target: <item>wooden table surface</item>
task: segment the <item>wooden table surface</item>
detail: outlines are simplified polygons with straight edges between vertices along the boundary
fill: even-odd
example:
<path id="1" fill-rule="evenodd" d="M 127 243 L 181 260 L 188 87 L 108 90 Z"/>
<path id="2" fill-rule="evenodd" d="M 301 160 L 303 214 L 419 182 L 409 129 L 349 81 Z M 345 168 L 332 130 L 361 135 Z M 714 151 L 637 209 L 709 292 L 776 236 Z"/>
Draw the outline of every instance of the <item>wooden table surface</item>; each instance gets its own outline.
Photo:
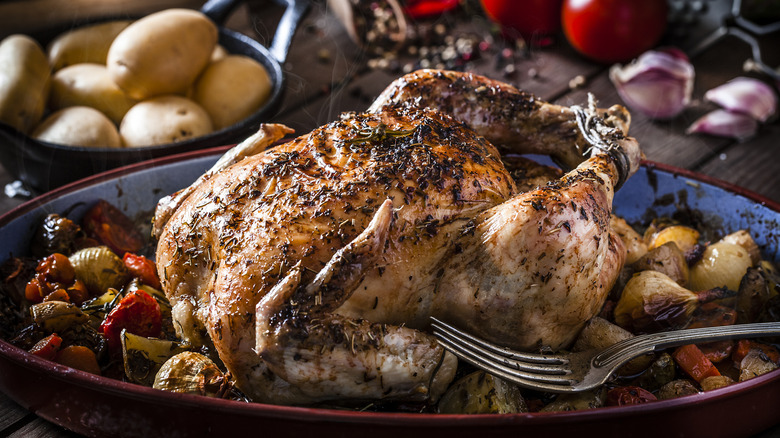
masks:
<path id="1" fill-rule="evenodd" d="M 776 120 L 762 126 L 757 136 L 747 141 L 739 142 L 724 138 L 686 134 L 685 130 L 694 120 L 715 107 L 702 101 L 703 92 L 735 77 L 746 75 L 742 64 L 752 56 L 748 46 L 736 38 L 726 38 L 692 59 L 696 72 L 693 103 L 682 115 L 670 121 L 654 121 L 636 112 L 632 113 L 631 135 L 637 138 L 648 160 L 661 162 L 696 171 L 743 187 L 776 202 L 780 202 L 780 125 Z M 295 37 L 284 67 L 287 83 L 285 100 L 273 120 L 287 124 L 301 134 L 337 118 L 340 112 L 365 109 L 379 92 L 406 69 L 419 67 L 421 56 L 412 56 L 403 50 L 398 58 L 381 61 L 359 49 L 323 2 L 315 2 Z M 476 13 L 437 18 L 438 27 L 427 23 L 418 24 L 418 28 L 446 34 L 456 40 L 483 42 L 484 50 L 480 50 L 461 68 L 512 83 L 546 100 L 567 105 L 587 103 L 587 93 L 593 93 L 603 107 L 622 102 L 608 78 L 608 66 L 592 63 L 577 55 L 559 34 L 549 46 L 524 48 L 496 37 L 489 22 Z M 31 414 L 0 392 L 0 436 L 62 437 L 74 434 Z M 249 1 L 241 5 L 231 16 L 225 25 L 266 43 L 270 40 L 282 9 L 268 2 Z M 720 22 L 720 14 L 729 7 L 730 1 L 705 0 L 705 11 L 691 27 L 688 38 L 669 41 L 682 47 L 704 33 L 708 25 Z M 769 49 L 763 52 L 769 65 L 780 65 L 780 41 L 777 35 L 769 35 Z M 4 213 L 27 200 L 0 195 L 0 213 Z M 12 182 L 12 178 L 0 167 L 0 187 Z M 780 426 L 760 434 L 761 437 L 780 436 Z"/>

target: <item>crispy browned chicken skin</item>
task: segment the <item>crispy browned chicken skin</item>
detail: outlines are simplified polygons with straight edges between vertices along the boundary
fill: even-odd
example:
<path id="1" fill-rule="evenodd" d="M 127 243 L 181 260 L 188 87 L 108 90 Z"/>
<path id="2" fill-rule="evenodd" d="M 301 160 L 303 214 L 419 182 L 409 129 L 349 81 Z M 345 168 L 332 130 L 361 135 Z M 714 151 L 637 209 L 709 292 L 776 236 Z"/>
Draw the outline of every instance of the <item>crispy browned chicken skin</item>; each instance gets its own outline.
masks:
<path id="1" fill-rule="evenodd" d="M 155 225 L 159 240 L 157 262 L 164 289 L 174 307 L 174 318 L 182 337 L 194 344 L 213 344 L 241 390 L 257 401 L 296 404 L 327 400 L 436 399 L 454 376 L 456 360 L 425 332 L 431 314 L 498 343 L 519 349 L 557 348 L 568 346 L 585 322 L 598 312 L 624 261 L 625 249 L 608 226 L 615 186 L 637 169 L 640 153 L 635 140 L 623 136 L 628 124 L 627 112 L 615 106 L 606 112 L 550 105 L 503 83 L 465 73 L 425 70 L 408 75 L 391 84 L 366 113 L 351 114 L 286 143 L 255 154 L 290 131 L 281 125 L 267 125 L 189 188 L 160 202 Z M 507 151 L 551 154 L 563 165 L 578 166 L 559 179 L 530 192 L 520 193 L 494 144 Z M 591 147 L 582 132 L 599 146 L 587 161 L 582 154 Z"/>

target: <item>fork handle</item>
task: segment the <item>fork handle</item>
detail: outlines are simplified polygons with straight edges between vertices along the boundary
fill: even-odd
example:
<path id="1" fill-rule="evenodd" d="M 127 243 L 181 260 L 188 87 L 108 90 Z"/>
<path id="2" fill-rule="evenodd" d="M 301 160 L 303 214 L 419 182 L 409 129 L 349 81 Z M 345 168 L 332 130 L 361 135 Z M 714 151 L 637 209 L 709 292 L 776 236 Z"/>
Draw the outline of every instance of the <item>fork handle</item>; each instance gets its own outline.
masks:
<path id="1" fill-rule="evenodd" d="M 609 366 L 618 361 L 623 362 L 634 357 L 671 347 L 695 343 L 702 341 L 711 342 L 730 339 L 775 336 L 780 335 L 780 322 L 773 322 L 742 324 L 726 326 L 708 327 L 670 331 L 636 336 L 617 343 L 605 349 L 594 357 L 592 362 L 594 366 L 600 367 Z"/>

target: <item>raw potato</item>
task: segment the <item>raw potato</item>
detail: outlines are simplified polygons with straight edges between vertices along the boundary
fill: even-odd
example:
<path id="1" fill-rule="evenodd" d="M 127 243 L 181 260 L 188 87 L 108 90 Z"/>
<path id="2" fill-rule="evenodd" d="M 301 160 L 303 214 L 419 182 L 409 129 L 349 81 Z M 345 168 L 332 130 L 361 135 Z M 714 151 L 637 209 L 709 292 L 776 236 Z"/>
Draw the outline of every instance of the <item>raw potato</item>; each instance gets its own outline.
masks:
<path id="1" fill-rule="evenodd" d="M 208 63 L 218 39 L 218 31 L 216 26 L 208 17 L 197 11 L 185 9 L 168 9 L 145 17 L 131 24 L 115 38 L 108 53 L 107 66 L 112 79 L 131 97 L 140 100 L 166 94 L 183 94 L 192 84 Z"/>
<path id="2" fill-rule="evenodd" d="M 84 26 L 61 34 L 50 43 L 47 50 L 49 63 L 54 71 L 74 64 L 87 63 L 105 64 L 109 48 L 116 36 L 130 24 L 132 20 L 119 20 Z"/>
<path id="3" fill-rule="evenodd" d="M 102 112 L 118 125 L 126 113 L 137 101 L 129 97 L 111 80 L 107 68 L 103 65 L 88 63 L 82 63 L 63 68 L 55 73 L 52 80 L 50 99 L 50 107 L 54 110 L 72 106 L 89 106 Z"/>
<path id="4" fill-rule="evenodd" d="M 211 63 L 202 74 L 195 85 L 193 97 L 209 114 L 217 130 L 230 126 L 246 118 L 259 109 L 267 100 L 271 92 L 271 80 L 265 68 L 259 63 L 253 59 L 242 55 L 228 55 L 221 60 Z"/>
<path id="5" fill-rule="evenodd" d="M 32 135 L 35 139 L 57 144 L 88 147 L 103 147 L 118 148 L 122 145 L 120 137 L 115 126 L 112 121 L 98 110 L 83 106 L 76 106 L 62 109 L 52 114 L 37 127 Z"/>
<path id="6" fill-rule="evenodd" d="M 180 96 L 166 95 L 140 102 L 128 111 L 120 126 L 120 134 L 126 147 L 146 146 L 172 143 L 207 134 L 213 131 L 212 123 L 206 111 L 193 101 Z"/>
<path id="7" fill-rule="evenodd" d="M 39 123 L 43 115 L 48 97 L 51 75 L 48 62 L 42 48 L 35 40 L 26 36 L 15 34 L 7 37 L 0 42 L 0 122 L 5 123 L 17 130 L 26 134 Z"/>

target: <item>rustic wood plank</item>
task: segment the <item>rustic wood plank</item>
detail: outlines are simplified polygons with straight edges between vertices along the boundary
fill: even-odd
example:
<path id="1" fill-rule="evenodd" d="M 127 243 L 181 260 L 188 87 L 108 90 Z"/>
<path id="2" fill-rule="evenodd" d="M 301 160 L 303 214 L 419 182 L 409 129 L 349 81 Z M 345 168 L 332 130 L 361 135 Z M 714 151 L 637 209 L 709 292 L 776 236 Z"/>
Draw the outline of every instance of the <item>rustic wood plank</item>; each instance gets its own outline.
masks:
<path id="1" fill-rule="evenodd" d="M 708 175 L 724 180 L 760 194 L 776 202 L 780 202 L 780 172 L 778 172 L 778 165 L 780 154 L 780 127 L 777 123 L 763 127 L 763 132 L 751 142 L 737 143 L 706 163 L 696 170 Z"/>
<path id="2" fill-rule="evenodd" d="M 0 391 L 0 435 L 5 435 L 2 431 L 17 424 L 27 416 L 29 415 L 29 412 L 17 404 L 6 395 Z"/>
<path id="3" fill-rule="evenodd" d="M 82 436 L 40 418 L 38 418 L 9 435 L 9 438 L 74 438 Z"/>

